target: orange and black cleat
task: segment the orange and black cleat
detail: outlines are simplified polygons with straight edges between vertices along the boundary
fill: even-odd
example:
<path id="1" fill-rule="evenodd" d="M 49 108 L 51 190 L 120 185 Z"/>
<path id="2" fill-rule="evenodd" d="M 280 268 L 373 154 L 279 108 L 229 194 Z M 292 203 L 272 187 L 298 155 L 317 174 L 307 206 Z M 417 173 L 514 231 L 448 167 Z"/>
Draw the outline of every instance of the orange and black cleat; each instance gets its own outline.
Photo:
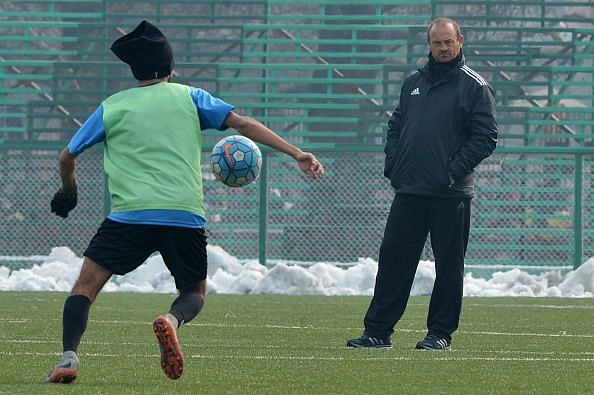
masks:
<path id="1" fill-rule="evenodd" d="M 164 373 L 171 379 L 175 380 L 181 377 L 183 369 L 184 361 L 177 337 L 176 330 L 171 322 L 164 316 L 158 316 L 153 322 L 153 329 L 159 343 L 161 355 L 161 366 Z"/>

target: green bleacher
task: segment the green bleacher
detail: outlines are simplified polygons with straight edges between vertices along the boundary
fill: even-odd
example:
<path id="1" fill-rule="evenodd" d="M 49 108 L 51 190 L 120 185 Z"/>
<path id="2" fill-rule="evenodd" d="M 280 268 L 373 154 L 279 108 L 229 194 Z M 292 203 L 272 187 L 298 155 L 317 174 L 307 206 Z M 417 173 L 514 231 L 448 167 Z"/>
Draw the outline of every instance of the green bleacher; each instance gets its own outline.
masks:
<path id="1" fill-rule="evenodd" d="M 176 78 L 227 94 L 230 99 L 237 99 L 246 113 L 257 115 L 274 106 L 276 115 L 265 115 L 274 127 L 303 135 L 305 141 L 327 134 L 340 138 L 335 129 L 343 129 L 342 136 L 351 142 L 358 137 L 364 142 L 372 133 L 381 135 L 382 123 L 378 122 L 377 131 L 361 130 L 360 126 L 374 116 L 388 116 L 397 99 L 400 81 L 426 58 L 426 23 L 445 10 L 455 8 L 466 38 L 465 52 L 469 63 L 493 84 L 500 102 L 508 111 L 523 114 L 517 118 L 505 119 L 501 137 L 504 142 L 508 131 L 515 146 L 519 132 L 530 134 L 521 143 L 537 146 L 553 132 L 555 139 L 564 135 L 572 136 L 568 143 L 587 144 L 592 125 L 586 109 L 592 105 L 591 80 L 592 30 L 583 12 L 594 9 L 591 3 L 574 2 L 574 19 L 558 17 L 568 2 L 521 1 L 515 4 L 523 19 L 501 22 L 499 18 L 506 17 L 502 1 L 359 1 L 345 2 L 326 0 L 303 3 L 286 0 L 254 1 L 134 1 L 126 2 L 96 1 L 10 1 L 0 11 L 0 29 L 6 33 L 0 51 L 4 79 L 10 79 L 14 84 L 2 84 L 3 103 L 15 102 L 14 96 L 43 95 L 54 110 L 33 117 L 69 121 L 71 111 L 56 111 L 50 98 L 63 96 L 63 107 L 71 106 L 66 90 L 98 75 L 86 73 L 84 61 L 106 62 L 100 72 L 105 78 L 121 79 L 121 85 L 111 81 L 92 88 L 87 97 L 92 102 L 126 85 L 127 69 L 120 66 L 107 49 L 113 38 L 123 33 L 148 13 L 170 37 L 177 56 Z M 52 63 L 38 67 L 10 64 L 10 60 L 46 60 L 68 65 L 56 73 Z M 308 119 L 295 131 L 291 117 L 304 116 Z M 5 111 L 4 120 L 23 118 L 19 115 Z M 3 132 L 21 128 L 13 126 L 0 126 Z M 352 125 L 346 128 L 332 128 L 335 123 Z M 292 111 L 299 105 L 303 111 Z"/>

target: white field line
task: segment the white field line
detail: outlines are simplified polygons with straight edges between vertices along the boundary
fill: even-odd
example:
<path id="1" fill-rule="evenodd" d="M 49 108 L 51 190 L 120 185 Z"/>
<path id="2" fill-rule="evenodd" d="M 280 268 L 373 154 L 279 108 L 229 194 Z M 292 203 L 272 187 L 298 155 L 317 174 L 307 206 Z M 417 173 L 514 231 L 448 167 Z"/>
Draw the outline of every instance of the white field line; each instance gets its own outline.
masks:
<path id="1" fill-rule="evenodd" d="M 533 308 L 556 309 L 594 309 L 594 304 L 590 305 L 574 305 L 572 306 L 556 305 L 518 304 L 495 304 L 489 305 L 481 304 L 463 303 L 463 307 L 477 307 L 502 308 Z"/>
<path id="2" fill-rule="evenodd" d="M 594 358 L 594 351 L 565 352 L 553 351 L 539 351 L 505 350 L 490 350 L 486 351 L 461 349 L 462 350 L 451 350 L 452 354 L 461 352 L 468 353 L 477 353 L 513 355 L 533 355 L 540 357 L 551 355 L 557 356 L 561 355 L 570 357 L 581 358 Z M 61 340 L 39 340 L 17 339 L 0 339 L 0 343 L 15 344 L 61 344 Z M 235 348 L 240 349 L 247 347 L 243 344 L 226 342 L 222 344 L 209 343 L 207 347 L 213 349 L 225 348 L 226 350 Z M 282 350 L 289 351 L 295 349 L 302 350 L 302 346 L 296 346 L 261 344 L 258 349 Z M 117 342 L 118 345 L 125 346 L 151 347 L 155 346 L 155 342 Z M 88 346 L 105 346 L 112 347 L 114 342 L 101 342 L 97 341 L 83 340 L 84 344 Z M 204 349 L 205 345 L 195 344 L 188 344 L 180 342 L 183 349 L 199 348 Z M 346 349 L 346 347 L 342 346 L 316 346 L 316 349 L 325 350 L 329 350 Z M 414 351 L 411 349 L 406 349 L 405 352 Z M 93 355 L 90 353 L 83 353 L 83 355 Z M 61 355 L 57 353 L 48 353 L 54 355 Z M 374 353 L 377 350 L 369 350 Z M 253 345 L 249 345 L 251 350 Z M 126 351 L 125 355 L 129 355 Z"/>
<path id="3" fill-rule="evenodd" d="M 375 356 L 373 357 L 362 355 L 366 351 L 352 350 L 353 358 L 341 357 L 294 356 L 260 355 L 224 355 L 184 354 L 185 359 L 237 360 L 287 360 L 310 361 L 451 361 L 455 362 L 470 361 L 482 361 L 505 362 L 511 361 L 524 362 L 594 362 L 594 358 L 567 358 L 533 357 L 468 357 L 451 355 L 456 352 L 445 352 L 437 357 L 435 352 L 415 352 L 416 357 L 399 355 L 390 356 L 391 350 L 371 350 L 371 352 L 385 353 L 380 357 Z M 128 358 L 159 358 L 160 354 L 156 353 L 152 354 L 133 354 L 81 353 L 81 357 L 120 358 L 124 356 Z M 60 353 L 26 352 L 22 352 L 0 351 L 0 355 L 7 356 L 21 356 L 26 355 L 51 357 L 60 355 Z"/>
<path id="4" fill-rule="evenodd" d="M 329 327 L 315 327 L 312 325 L 299 326 L 291 325 L 261 325 L 239 324 L 215 323 L 192 322 L 184 325 L 187 326 L 225 328 L 244 328 L 267 329 L 296 330 L 331 331 L 335 331 L 339 329 L 350 331 L 361 331 L 361 328 L 353 328 L 347 327 L 343 328 Z M 591 338 L 594 338 L 594 334 L 570 334 L 563 331 L 556 333 L 522 333 L 487 331 L 458 330 L 457 333 L 477 335 L 508 336 L 547 337 Z M 88 320 L 93 324 L 106 324 L 129 325 L 152 325 L 151 321 L 143 323 L 135 321 L 117 320 Z M 46 318 L 42 319 L 18 318 L 5 319 L 0 318 L 0 322 L 18 324 L 37 321 L 62 321 L 57 318 L 49 319 Z M 420 333 L 425 333 L 427 329 L 409 329 L 395 328 L 395 332 Z"/>
<path id="5" fill-rule="evenodd" d="M 484 331 L 480 331 L 458 330 L 456 333 L 470 334 L 475 335 L 482 335 L 505 336 L 516 336 L 539 337 L 564 337 L 587 338 L 594 338 L 594 335 L 569 334 L 564 331 L 555 334 L 533 333 L 516 333 L 506 332 Z M 419 333 L 417 332 L 425 333 L 426 329 L 421 330 L 413 329 L 395 329 L 396 332 L 410 332 Z"/>

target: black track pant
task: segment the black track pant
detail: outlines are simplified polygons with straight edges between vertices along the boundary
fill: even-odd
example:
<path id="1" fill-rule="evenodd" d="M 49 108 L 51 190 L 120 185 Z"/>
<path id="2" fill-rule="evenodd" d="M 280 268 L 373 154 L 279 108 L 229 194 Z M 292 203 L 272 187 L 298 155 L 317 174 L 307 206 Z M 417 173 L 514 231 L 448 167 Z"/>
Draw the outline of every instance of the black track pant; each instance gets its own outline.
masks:
<path id="1" fill-rule="evenodd" d="M 396 195 L 390 210 L 380 251 L 374 294 L 364 320 L 366 335 L 377 337 L 386 337 L 392 334 L 395 326 L 405 311 L 415 274 L 428 233 L 435 259 L 436 277 L 430 303 L 427 322 L 428 333 L 449 339 L 458 326 L 462 303 L 464 259 L 469 236 L 470 220 L 470 198 L 438 198 L 410 195 Z"/>

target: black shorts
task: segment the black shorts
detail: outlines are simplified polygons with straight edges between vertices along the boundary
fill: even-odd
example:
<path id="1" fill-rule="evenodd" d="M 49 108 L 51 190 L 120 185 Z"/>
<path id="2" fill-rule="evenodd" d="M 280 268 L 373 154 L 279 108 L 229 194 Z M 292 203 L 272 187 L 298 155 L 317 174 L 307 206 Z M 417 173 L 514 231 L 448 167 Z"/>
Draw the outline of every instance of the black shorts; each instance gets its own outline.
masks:
<path id="1" fill-rule="evenodd" d="M 131 272 L 143 263 L 154 252 L 160 252 L 165 264 L 174 278 L 177 289 L 182 289 L 200 280 L 206 279 L 207 269 L 206 235 L 204 229 L 200 229 L 157 225 L 127 224 L 105 219 L 90 242 L 83 255 L 115 274 L 121 275 Z"/>

